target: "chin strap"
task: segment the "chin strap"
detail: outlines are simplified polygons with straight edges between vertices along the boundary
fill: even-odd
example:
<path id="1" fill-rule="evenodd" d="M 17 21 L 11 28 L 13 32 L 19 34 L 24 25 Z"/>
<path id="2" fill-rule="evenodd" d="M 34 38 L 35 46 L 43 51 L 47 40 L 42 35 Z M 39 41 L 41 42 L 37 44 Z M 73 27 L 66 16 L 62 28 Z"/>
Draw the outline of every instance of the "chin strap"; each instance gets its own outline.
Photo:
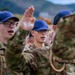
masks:
<path id="1" fill-rule="evenodd" d="M 50 64 L 53 69 L 57 72 L 59 72 L 63 71 L 65 67 L 65 63 L 63 63 L 62 67 L 59 69 L 58 69 L 54 66 L 53 61 L 52 48 L 50 51 L 50 59 L 49 57 L 50 61 Z"/>

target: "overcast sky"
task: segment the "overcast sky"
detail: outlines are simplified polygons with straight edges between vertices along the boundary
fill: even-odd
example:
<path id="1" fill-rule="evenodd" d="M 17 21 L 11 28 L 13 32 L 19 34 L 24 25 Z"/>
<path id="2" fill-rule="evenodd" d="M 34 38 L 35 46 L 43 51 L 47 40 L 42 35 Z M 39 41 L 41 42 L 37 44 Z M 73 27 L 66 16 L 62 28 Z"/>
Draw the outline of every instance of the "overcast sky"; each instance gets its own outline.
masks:
<path id="1" fill-rule="evenodd" d="M 66 4 L 70 4 L 75 3 L 75 0 L 46 0 L 56 4 L 62 4 L 62 5 Z"/>

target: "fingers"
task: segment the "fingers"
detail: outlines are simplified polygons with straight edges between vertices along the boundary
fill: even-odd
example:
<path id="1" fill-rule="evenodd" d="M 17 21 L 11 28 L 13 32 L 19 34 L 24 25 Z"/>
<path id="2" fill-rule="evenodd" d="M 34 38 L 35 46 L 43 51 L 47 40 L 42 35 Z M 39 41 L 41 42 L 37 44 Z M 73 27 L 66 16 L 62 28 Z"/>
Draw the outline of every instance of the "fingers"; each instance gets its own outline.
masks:
<path id="1" fill-rule="evenodd" d="M 35 7 L 31 6 L 27 9 L 26 10 L 24 14 L 25 17 L 32 17 L 34 13 L 34 8 Z"/>
<path id="2" fill-rule="evenodd" d="M 33 17 L 34 11 L 34 7 L 32 6 L 28 8 L 25 12 L 21 20 L 20 19 L 20 23 L 19 23 L 22 29 L 27 30 L 31 30 L 33 27 L 34 21 L 35 23 L 35 18 Z"/>

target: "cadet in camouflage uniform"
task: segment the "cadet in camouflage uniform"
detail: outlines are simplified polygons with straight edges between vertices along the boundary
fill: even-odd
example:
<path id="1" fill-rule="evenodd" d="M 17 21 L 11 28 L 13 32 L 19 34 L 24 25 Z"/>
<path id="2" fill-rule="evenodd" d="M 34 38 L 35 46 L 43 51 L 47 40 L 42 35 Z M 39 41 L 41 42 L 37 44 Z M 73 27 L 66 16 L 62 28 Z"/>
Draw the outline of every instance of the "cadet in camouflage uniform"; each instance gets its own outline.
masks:
<path id="1" fill-rule="evenodd" d="M 56 15 L 54 19 L 54 23 L 53 24 L 57 26 L 57 30 L 56 35 L 54 42 L 53 48 L 54 54 L 56 51 L 56 56 L 60 57 L 65 60 L 61 60 L 61 62 L 65 62 L 66 66 L 65 70 L 66 72 L 65 71 L 66 75 L 75 75 L 75 53 L 73 49 L 75 49 L 74 46 L 75 42 L 74 41 L 74 36 L 75 38 L 74 33 L 75 32 L 74 28 L 75 24 L 74 26 L 75 22 L 74 24 L 75 19 L 75 15 L 74 13 L 73 15 L 71 11 L 67 10 L 62 10 L 64 11 L 61 11 Z M 70 15 L 69 16 L 70 13 L 72 14 Z M 59 49 L 60 47 L 60 52 Z M 58 52 L 59 51 L 59 54 Z"/>
<path id="2" fill-rule="evenodd" d="M 17 23 L 19 20 L 18 18 L 14 16 L 11 12 L 7 11 L 0 11 L 0 75 L 14 75 L 11 71 L 11 70 L 7 68 L 5 61 L 5 53 L 7 41 L 13 36 L 15 32 L 14 29 L 16 27 Z"/>
<path id="3" fill-rule="evenodd" d="M 8 67 L 17 75 L 67 75 L 66 70 L 67 68 L 65 67 L 65 63 L 74 63 L 72 59 L 74 59 L 75 57 L 74 53 L 75 53 L 73 48 L 72 51 L 70 49 L 66 49 L 66 51 L 64 47 L 62 50 L 62 45 L 60 40 L 58 39 L 59 35 L 58 37 L 59 34 L 56 36 L 54 41 L 53 48 L 48 47 L 50 46 L 45 46 L 44 43 L 45 36 L 48 30 L 48 26 L 46 22 L 42 20 L 36 20 L 34 24 L 34 27 L 32 31 L 31 32 L 34 37 L 34 44 L 28 48 L 31 50 L 29 50 L 23 51 L 24 46 L 23 41 L 23 40 L 25 37 L 24 38 L 24 34 L 23 32 L 18 35 L 18 39 L 16 38 L 17 36 L 15 33 L 14 37 L 11 38 L 8 43 L 6 53 L 6 62 Z M 73 20 L 74 18 L 70 21 L 69 20 L 72 17 L 70 16 L 68 17 L 66 17 L 61 24 L 62 25 L 63 23 L 64 27 L 68 21 L 70 22 L 70 24 L 75 20 Z M 68 20 L 66 22 L 66 23 L 64 23 L 67 18 Z M 53 58 L 52 58 L 51 57 L 52 54 L 53 54 Z M 51 51 L 54 52 L 51 54 Z M 21 25 L 22 21 L 21 23 L 18 25 Z M 61 36 L 60 38 L 63 40 Z M 73 45 L 74 47 L 74 43 L 72 43 Z M 72 13 L 67 14 L 69 15 Z M 59 31 L 56 32 L 59 33 Z M 73 23 L 72 25 L 74 26 Z M 59 24 L 58 26 L 60 27 Z M 75 38 L 74 35 L 73 37 Z M 51 58 L 52 59 L 52 60 L 51 62 Z"/>
<path id="4" fill-rule="evenodd" d="M 19 28 L 18 21 L 20 20 L 16 17 L 11 12 L 8 11 L 2 11 L 0 12 L 0 75 L 15 75 L 15 73 L 12 70 L 9 69 L 6 64 L 6 61 L 5 61 L 5 51 L 7 47 L 6 46 L 7 46 L 7 43 L 10 38 L 12 39 L 11 37 L 13 37 L 14 34 L 15 34 L 15 32 L 17 32 L 17 34 L 16 35 L 19 35 L 20 33 L 24 33 L 24 35 L 23 36 L 25 36 L 26 35 L 26 32 L 25 31 L 21 31 L 21 29 L 19 30 L 19 32 L 17 32 L 17 30 Z M 33 15 L 33 11 L 34 11 L 34 9 L 33 6 L 29 7 L 28 10 L 26 10 L 26 12 L 24 13 L 26 16 L 25 16 L 26 18 L 22 17 L 22 19 L 21 20 L 25 21 L 25 24 L 27 23 L 28 24 L 31 21 L 33 22 L 34 21 L 34 17 L 33 18 L 27 19 Z M 21 25 L 22 28 L 24 29 L 24 26 Z M 32 26 L 28 27 L 30 29 Z M 16 36 L 17 40 L 19 39 Z M 28 18 L 27 18 L 28 15 Z M 21 39 L 20 37 L 19 38 Z M 29 20 L 29 22 L 28 21 Z M 19 32 L 21 32 L 19 33 Z M 27 20 L 28 19 L 28 20 Z M 22 22 L 22 21 L 21 21 Z M 21 23 L 22 24 L 22 23 Z"/>

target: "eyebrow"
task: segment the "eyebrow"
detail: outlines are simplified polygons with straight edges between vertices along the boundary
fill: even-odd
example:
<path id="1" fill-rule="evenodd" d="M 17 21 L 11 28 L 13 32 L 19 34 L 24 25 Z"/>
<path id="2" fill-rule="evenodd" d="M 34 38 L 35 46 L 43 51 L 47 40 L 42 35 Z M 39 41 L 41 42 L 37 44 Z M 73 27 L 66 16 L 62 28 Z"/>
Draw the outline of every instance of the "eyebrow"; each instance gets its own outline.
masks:
<path id="1" fill-rule="evenodd" d="M 10 20 L 6 21 L 7 22 L 16 22 L 14 21 L 8 21 Z"/>

